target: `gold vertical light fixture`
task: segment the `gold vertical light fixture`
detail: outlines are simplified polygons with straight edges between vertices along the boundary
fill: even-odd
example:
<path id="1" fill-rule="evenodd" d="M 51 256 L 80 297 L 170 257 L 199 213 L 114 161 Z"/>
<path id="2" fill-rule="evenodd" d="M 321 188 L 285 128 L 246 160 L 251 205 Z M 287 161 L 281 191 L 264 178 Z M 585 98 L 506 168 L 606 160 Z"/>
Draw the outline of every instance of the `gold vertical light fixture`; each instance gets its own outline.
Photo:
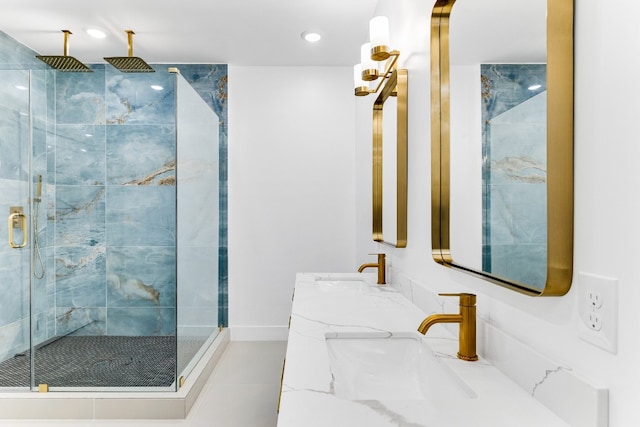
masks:
<path id="1" fill-rule="evenodd" d="M 364 43 L 361 47 L 360 52 L 360 63 L 354 66 L 354 94 L 357 96 L 365 96 L 371 93 L 377 93 L 390 77 L 395 67 L 400 51 L 390 49 L 389 25 L 389 21 L 387 17 L 383 16 L 376 16 L 370 20 L 369 27 L 369 42 Z M 378 81 L 374 88 L 370 88 L 370 83 Z"/>

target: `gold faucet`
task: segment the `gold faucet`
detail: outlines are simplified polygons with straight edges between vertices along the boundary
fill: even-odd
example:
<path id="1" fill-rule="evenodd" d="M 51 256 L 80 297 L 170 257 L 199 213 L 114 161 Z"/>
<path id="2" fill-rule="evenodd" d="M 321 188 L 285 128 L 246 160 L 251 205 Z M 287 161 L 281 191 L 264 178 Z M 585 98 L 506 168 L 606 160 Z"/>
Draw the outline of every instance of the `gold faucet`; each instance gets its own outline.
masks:
<path id="1" fill-rule="evenodd" d="M 418 328 L 418 332 L 424 335 L 433 324 L 440 323 L 459 323 L 459 350 L 456 356 L 462 360 L 471 361 L 475 361 L 479 359 L 476 353 L 476 295 L 467 293 L 443 293 L 439 296 L 458 296 L 460 301 L 460 310 L 459 314 L 433 314 L 424 319 Z"/>
<path id="2" fill-rule="evenodd" d="M 386 267 L 386 260 L 385 255 L 385 253 L 377 254 L 378 263 L 367 263 L 363 264 L 358 268 L 358 272 L 362 272 L 366 268 L 372 267 L 378 269 L 378 277 L 377 284 L 381 285 L 386 283 L 385 273 Z"/>

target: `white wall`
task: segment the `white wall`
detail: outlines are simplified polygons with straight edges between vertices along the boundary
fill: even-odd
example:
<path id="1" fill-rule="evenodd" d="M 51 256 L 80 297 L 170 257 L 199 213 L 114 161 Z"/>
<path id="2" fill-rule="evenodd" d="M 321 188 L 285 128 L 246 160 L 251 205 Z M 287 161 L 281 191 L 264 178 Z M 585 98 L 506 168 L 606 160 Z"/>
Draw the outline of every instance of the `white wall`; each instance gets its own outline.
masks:
<path id="1" fill-rule="evenodd" d="M 640 72 L 640 27 L 636 24 L 640 16 L 640 1 L 622 0 L 613 9 L 610 4 L 595 0 L 577 0 L 575 23 L 575 227 L 574 278 L 580 271 L 616 278 L 619 286 L 619 325 L 617 354 L 612 354 L 582 341 L 577 335 L 577 306 L 576 279 L 571 291 L 562 298 L 533 298 L 524 296 L 435 264 L 430 257 L 430 129 L 428 53 L 428 26 L 431 6 L 411 0 L 380 0 L 378 11 L 390 16 L 395 46 L 402 50 L 403 66 L 409 70 L 409 192 L 408 245 L 406 249 L 392 249 L 372 243 L 365 223 L 358 222 L 356 257 L 361 258 L 374 251 L 386 251 L 392 268 L 442 291 L 469 291 L 478 294 L 478 313 L 484 320 L 523 340 L 554 360 L 565 364 L 594 383 L 610 388 L 610 426 L 617 427 L 640 425 L 640 413 L 636 409 L 640 392 L 640 332 L 640 310 L 637 302 L 640 297 L 640 276 L 638 272 L 640 223 L 640 198 L 636 189 L 640 178 L 639 110 L 640 88 L 635 82 Z M 370 216 L 370 183 L 364 176 L 370 173 L 370 165 L 357 162 L 357 218 Z M 362 123 L 366 121 L 366 110 L 359 106 L 357 110 L 356 158 L 370 149 L 370 136 Z"/>
<path id="2" fill-rule="evenodd" d="M 357 267 L 355 259 L 355 198 L 354 101 L 351 69 L 342 67 L 247 67 L 229 66 L 229 73 L 229 322 L 233 339 L 286 339 L 292 293 L 296 272 L 354 271 Z"/>
<path id="3" fill-rule="evenodd" d="M 526 297 L 435 264 L 430 258 L 430 128 L 428 52 L 430 3 L 413 0 L 380 0 L 379 11 L 390 16 L 395 46 L 402 50 L 402 65 L 409 70 L 409 185 L 408 248 L 395 250 L 371 242 L 371 117 L 369 101 L 352 97 L 349 69 L 230 67 L 229 219 L 230 299 L 230 323 L 236 337 L 281 338 L 289 313 L 295 271 L 328 270 L 352 270 L 354 266 L 369 259 L 368 252 L 386 251 L 393 268 L 443 291 L 470 291 L 478 294 L 478 311 L 483 320 L 521 338 L 547 356 L 573 368 L 576 373 L 610 389 L 610 427 L 640 426 L 640 413 L 636 409 L 640 392 L 640 335 L 637 331 L 640 321 L 640 276 L 638 272 L 640 200 L 636 188 L 640 178 L 640 145 L 636 140 L 640 132 L 638 115 L 640 52 L 640 1 L 622 0 L 615 5 L 595 0 L 577 0 L 575 32 L 575 272 L 587 272 L 619 279 L 618 352 L 614 355 L 578 339 L 576 286 L 562 298 L 536 298 Z M 355 156 L 352 143 L 354 102 L 356 135 Z M 354 182 L 357 205 L 353 212 Z M 352 246 L 355 226 L 356 254 Z M 351 171 L 355 162 L 356 177 Z"/>

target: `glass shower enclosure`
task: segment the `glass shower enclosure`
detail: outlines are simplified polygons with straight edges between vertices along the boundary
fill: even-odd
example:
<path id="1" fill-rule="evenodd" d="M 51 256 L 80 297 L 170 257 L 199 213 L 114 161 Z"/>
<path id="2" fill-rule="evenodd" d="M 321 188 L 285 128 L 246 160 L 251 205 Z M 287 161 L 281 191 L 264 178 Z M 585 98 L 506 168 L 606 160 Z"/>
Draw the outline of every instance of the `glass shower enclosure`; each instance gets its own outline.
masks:
<path id="1" fill-rule="evenodd" d="M 218 117 L 179 73 L 159 69 L 154 73 L 126 75 L 106 65 L 92 65 L 93 73 L 63 73 L 50 70 L 0 70 L 0 216 L 6 215 L 0 226 L 0 389 L 42 391 L 93 390 L 177 390 L 218 332 L 218 144 Z"/>

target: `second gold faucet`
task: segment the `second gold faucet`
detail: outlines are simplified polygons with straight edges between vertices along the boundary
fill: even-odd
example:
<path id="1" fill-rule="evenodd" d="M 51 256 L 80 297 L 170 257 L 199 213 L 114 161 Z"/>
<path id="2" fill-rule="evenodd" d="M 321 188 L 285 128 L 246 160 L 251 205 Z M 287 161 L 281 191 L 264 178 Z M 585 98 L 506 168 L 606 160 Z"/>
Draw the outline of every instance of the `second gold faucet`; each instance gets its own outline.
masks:
<path id="1" fill-rule="evenodd" d="M 386 255 L 383 253 L 377 255 L 377 263 L 367 263 L 363 264 L 358 268 L 358 272 L 362 272 L 365 268 L 377 268 L 378 274 L 377 284 L 381 285 L 386 283 L 386 276 L 385 272 L 386 268 Z"/>

